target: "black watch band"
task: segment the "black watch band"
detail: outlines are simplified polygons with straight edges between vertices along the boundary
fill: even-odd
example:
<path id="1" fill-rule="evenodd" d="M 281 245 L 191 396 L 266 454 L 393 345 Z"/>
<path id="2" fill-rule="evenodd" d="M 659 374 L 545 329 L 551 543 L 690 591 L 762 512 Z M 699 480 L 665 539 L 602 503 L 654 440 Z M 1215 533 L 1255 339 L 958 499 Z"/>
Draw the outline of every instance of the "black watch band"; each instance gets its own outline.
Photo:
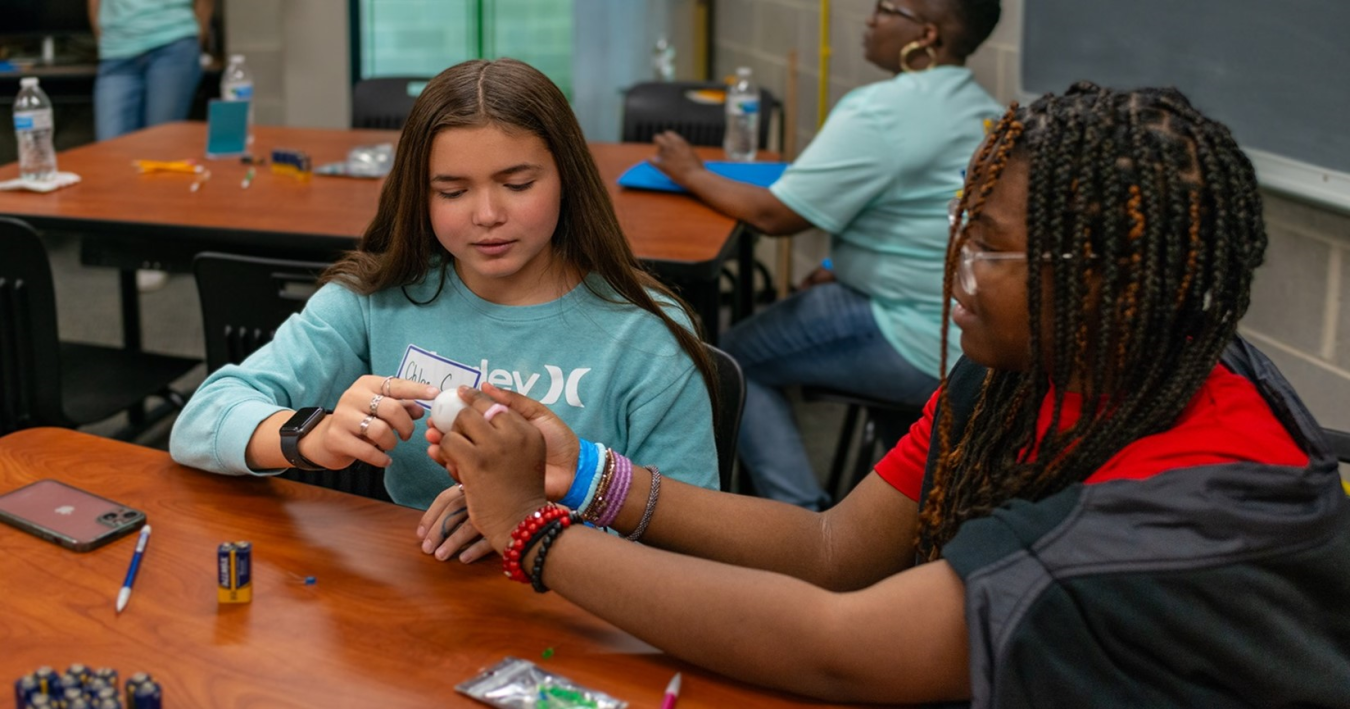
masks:
<path id="1" fill-rule="evenodd" d="M 293 468 L 309 472 L 324 471 L 328 469 L 308 460 L 299 452 L 299 441 L 317 426 L 330 411 L 320 407 L 306 407 L 299 410 L 280 427 L 280 447 L 284 456 Z"/>

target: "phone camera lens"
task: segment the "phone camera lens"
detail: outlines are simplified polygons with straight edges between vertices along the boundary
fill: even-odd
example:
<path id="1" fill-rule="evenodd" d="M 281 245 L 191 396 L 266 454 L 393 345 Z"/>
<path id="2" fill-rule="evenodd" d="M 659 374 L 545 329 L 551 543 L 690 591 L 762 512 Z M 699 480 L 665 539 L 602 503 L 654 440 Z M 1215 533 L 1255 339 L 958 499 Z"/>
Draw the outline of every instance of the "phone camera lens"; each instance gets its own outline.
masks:
<path id="1" fill-rule="evenodd" d="M 99 518 L 100 520 L 107 521 L 111 521 L 115 519 L 117 515 L 116 511 L 103 514 Z"/>
<path id="2" fill-rule="evenodd" d="M 132 510 L 124 510 L 121 514 L 121 518 L 125 520 L 131 519 L 135 517 L 137 513 Z"/>

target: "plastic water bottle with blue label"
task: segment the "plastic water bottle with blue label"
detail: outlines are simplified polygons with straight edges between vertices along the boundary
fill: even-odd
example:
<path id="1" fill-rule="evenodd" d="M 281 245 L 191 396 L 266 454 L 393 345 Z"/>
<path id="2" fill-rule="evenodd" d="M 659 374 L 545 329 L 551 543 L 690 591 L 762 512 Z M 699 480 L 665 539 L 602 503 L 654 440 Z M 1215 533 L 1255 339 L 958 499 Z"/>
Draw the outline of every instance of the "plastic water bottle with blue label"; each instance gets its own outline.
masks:
<path id="1" fill-rule="evenodd" d="M 737 79 L 727 92 L 725 101 L 726 115 L 726 129 L 723 146 L 729 160 L 745 162 L 755 161 L 757 149 L 760 115 L 760 91 L 751 79 L 751 69 L 743 66 L 737 70 Z"/>
<path id="2" fill-rule="evenodd" d="M 54 125 L 52 103 L 40 87 L 38 77 L 23 77 L 20 82 L 21 89 L 15 99 L 13 114 L 21 179 L 36 181 L 48 181 L 56 178 L 57 164 L 53 139 Z"/>
<path id="3" fill-rule="evenodd" d="M 240 54 L 234 54 L 229 57 L 229 62 L 221 78 L 221 99 L 228 101 L 249 101 L 247 136 L 247 144 L 252 145 L 254 141 L 254 86 L 253 77 L 245 62 L 244 56 Z"/>

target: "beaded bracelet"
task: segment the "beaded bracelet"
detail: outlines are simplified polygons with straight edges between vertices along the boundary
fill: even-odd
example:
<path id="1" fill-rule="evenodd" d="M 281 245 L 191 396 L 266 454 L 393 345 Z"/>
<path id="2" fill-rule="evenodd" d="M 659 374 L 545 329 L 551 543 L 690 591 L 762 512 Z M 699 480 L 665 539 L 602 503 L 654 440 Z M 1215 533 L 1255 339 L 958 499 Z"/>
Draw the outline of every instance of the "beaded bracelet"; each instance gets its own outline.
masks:
<path id="1" fill-rule="evenodd" d="M 546 593 L 550 590 L 543 582 L 542 578 L 544 565 L 548 552 L 556 539 L 569 524 L 570 518 L 562 518 L 564 519 L 552 522 L 545 531 L 541 534 L 542 540 L 534 560 L 529 582 L 536 593 Z"/>
<path id="2" fill-rule="evenodd" d="M 609 497 L 608 491 L 615 471 L 615 453 L 611 450 L 607 450 L 604 461 L 604 467 L 601 474 L 588 497 L 587 503 L 581 507 L 582 517 L 587 521 L 594 523 L 607 504 Z"/>
<path id="3" fill-rule="evenodd" d="M 651 486 L 645 509 L 639 523 L 633 533 L 625 537 L 630 541 L 638 541 L 645 532 L 651 520 L 659 496 L 661 477 L 658 467 L 653 466 L 649 468 L 651 475 Z"/>
<path id="4" fill-rule="evenodd" d="M 624 504 L 631 486 L 633 468 L 630 460 L 621 454 L 615 453 L 615 472 L 611 487 L 605 495 L 608 503 L 593 522 L 598 526 L 603 527 L 612 526 Z"/>
<path id="5" fill-rule="evenodd" d="M 550 502 L 522 520 L 513 531 L 511 535 L 511 542 L 502 554 L 503 569 L 507 577 L 522 583 L 529 583 L 530 579 L 521 567 L 521 563 L 539 532 L 553 522 L 560 520 L 563 527 L 570 525 L 573 514 L 564 508 Z"/>

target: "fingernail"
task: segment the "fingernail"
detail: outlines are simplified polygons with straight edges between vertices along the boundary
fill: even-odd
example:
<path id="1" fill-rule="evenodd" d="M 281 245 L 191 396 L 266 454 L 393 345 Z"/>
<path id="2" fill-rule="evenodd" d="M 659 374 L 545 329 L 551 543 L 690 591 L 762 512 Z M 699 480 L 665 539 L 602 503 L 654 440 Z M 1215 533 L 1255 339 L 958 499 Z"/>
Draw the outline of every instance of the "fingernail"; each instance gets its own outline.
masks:
<path id="1" fill-rule="evenodd" d="M 433 398 L 439 394 L 440 390 L 437 388 L 429 385 L 426 389 L 427 398 Z"/>
<path id="2" fill-rule="evenodd" d="M 458 558 L 461 563 L 467 564 L 471 563 L 468 552 L 464 552 L 466 553 L 461 554 Z"/>
<path id="3" fill-rule="evenodd" d="M 425 534 L 425 526 L 420 524 L 417 530 L 417 538 L 424 538 Z"/>
<path id="4" fill-rule="evenodd" d="M 436 551 L 435 556 L 438 560 L 444 561 L 448 557 L 449 553 L 446 549 L 440 549 Z"/>

